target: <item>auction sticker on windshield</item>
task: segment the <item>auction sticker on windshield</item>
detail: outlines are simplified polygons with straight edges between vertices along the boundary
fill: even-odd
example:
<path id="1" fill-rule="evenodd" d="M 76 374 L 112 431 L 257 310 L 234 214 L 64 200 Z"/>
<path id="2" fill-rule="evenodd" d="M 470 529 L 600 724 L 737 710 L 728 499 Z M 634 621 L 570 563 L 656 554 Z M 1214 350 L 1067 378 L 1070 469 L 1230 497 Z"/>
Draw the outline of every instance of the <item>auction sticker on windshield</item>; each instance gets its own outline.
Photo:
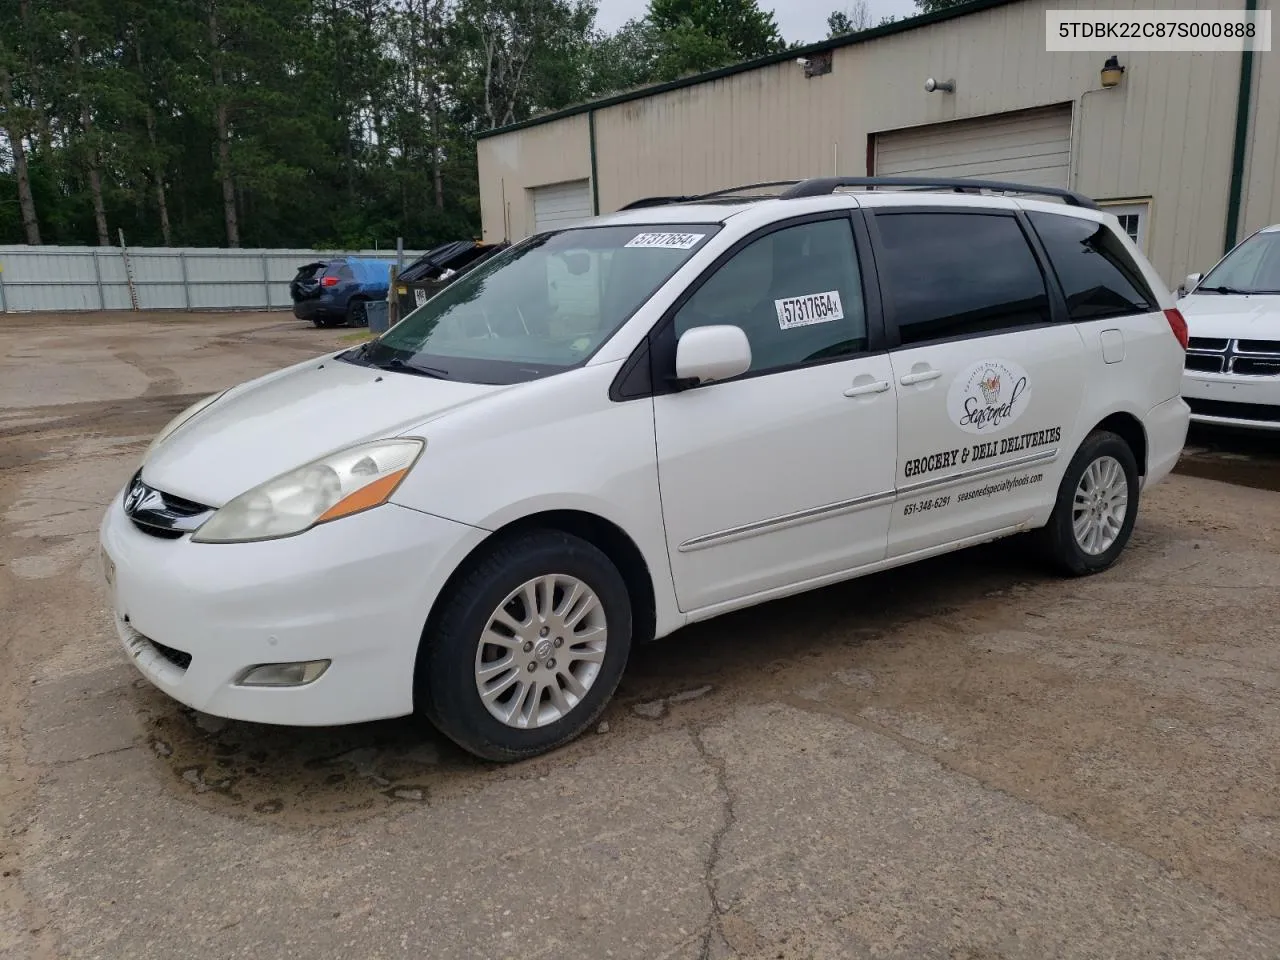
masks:
<path id="1" fill-rule="evenodd" d="M 775 304 L 780 328 L 784 330 L 804 326 L 844 319 L 842 303 L 838 290 L 796 297 L 776 300 Z"/>
<path id="2" fill-rule="evenodd" d="M 651 248 L 689 250 L 696 246 L 706 235 L 693 233 L 644 233 L 638 235 L 626 244 L 626 248 Z"/>

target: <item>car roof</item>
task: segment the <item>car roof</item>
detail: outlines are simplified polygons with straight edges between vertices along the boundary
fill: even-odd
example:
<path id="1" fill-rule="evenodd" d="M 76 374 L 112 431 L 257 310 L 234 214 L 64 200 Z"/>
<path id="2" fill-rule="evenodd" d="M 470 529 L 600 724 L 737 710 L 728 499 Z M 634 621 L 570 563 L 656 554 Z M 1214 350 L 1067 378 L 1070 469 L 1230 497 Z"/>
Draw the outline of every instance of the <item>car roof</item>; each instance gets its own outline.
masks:
<path id="1" fill-rule="evenodd" d="M 953 191 L 912 189 L 842 192 L 821 196 L 788 199 L 776 198 L 751 198 L 713 202 L 656 204 L 621 211 L 585 221 L 593 226 L 676 224 L 723 224 L 740 215 L 752 213 L 751 221 L 768 221 L 780 219 L 790 214 L 801 215 L 819 210 L 857 207 L 954 206 L 1036 211 L 1100 221 L 1106 212 L 1055 201 L 993 194 L 959 193 Z"/>

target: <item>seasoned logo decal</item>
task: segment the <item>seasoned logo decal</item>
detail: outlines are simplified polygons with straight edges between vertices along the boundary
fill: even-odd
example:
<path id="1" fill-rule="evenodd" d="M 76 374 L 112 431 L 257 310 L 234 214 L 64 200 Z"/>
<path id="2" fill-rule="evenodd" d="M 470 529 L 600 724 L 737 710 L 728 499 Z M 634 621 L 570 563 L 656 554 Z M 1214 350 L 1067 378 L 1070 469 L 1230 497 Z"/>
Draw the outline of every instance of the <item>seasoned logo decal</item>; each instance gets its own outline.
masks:
<path id="1" fill-rule="evenodd" d="M 969 367 L 953 380 L 948 396 L 948 412 L 953 422 L 966 432 L 973 434 L 994 433 L 1014 423 L 1028 407 L 1031 399 L 1031 386 L 1026 371 L 1014 362 L 1003 360 L 984 360 Z"/>
<path id="2" fill-rule="evenodd" d="M 775 300 L 775 304 L 780 328 L 784 330 L 804 326 L 844 319 L 841 299 L 838 290 L 797 297 Z"/>
<path id="3" fill-rule="evenodd" d="M 635 237 L 624 246 L 628 248 L 651 248 L 688 250 L 693 248 L 704 238 L 706 234 L 686 233 L 642 233 Z"/>

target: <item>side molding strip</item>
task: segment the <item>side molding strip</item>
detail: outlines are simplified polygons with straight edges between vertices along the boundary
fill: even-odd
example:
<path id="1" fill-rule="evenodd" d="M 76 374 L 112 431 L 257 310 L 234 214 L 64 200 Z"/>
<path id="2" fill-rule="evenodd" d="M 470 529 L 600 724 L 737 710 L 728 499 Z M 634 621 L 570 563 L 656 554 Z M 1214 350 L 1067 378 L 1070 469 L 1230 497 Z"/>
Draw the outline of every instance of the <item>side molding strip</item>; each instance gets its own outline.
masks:
<path id="1" fill-rule="evenodd" d="M 679 552 L 688 553 L 843 514 L 855 512 L 917 494 L 923 491 L 954 485 L 1042 463 L 1047 463 L 1057 459 L 1059 450 L 1053 449 L 992 465 L 979 467 L 942 477 L 906 485 L 895 491 L 888 491 L 812 508 L 781 516 L 758 521 L 690 539 L 678 545 Z"/>

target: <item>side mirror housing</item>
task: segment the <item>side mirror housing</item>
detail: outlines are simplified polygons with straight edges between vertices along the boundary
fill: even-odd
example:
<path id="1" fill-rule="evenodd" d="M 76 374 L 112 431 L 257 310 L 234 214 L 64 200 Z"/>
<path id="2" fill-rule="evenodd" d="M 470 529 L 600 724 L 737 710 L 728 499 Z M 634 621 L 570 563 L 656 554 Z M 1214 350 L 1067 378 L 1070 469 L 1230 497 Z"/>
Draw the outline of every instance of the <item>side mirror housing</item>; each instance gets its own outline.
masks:
<path id="1" fill-rule="evenodd" d="M 693 328 L 685 332 L 678 341 L 676 353 L 676 375 L 679 380 L 700 383 L 729 379 L 747 372 L 752 363 L 751 347 L 746 335 L 741 328 L 731 325 L 716 325 Z"/>
<path id="2" fill-rule="evenodd" d="M 1184 297 L 1193 291 L 1203 278 L 1203 274 L 1199 273 L 1192 273 L 1187 276 L 1177 290 L 1175 294 L 1179 297 Z"/>

